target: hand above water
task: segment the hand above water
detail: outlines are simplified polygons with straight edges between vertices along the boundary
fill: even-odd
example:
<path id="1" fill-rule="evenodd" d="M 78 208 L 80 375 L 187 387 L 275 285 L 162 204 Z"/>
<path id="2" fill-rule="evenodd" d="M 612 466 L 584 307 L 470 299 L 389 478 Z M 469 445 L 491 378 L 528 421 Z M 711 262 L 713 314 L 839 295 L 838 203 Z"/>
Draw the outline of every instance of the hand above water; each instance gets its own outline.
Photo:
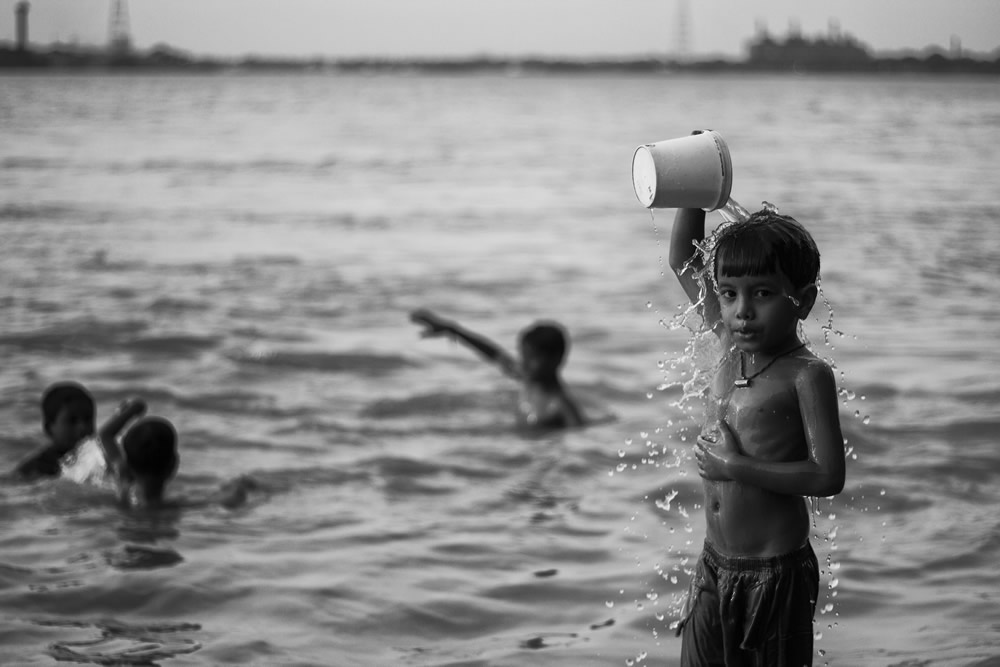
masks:
<path id="1" fill-rule="evenodd" d="M 421 333 L 421 337 L 432 337 L 444 335 L 451 331 L 451 323 L 427 309 L 422 308 L 411 311 L 410 320 L 415 323 L 423 325 L 424 329 Z"/>
<path id="2" fill-rule="evenodd" d="M 137 398 L 130 398 L 122 401 L 117 408 L 115 415 L 127 419 L 142 416 L 147 410 L 147 405 L 144 400 Z"/>
<path id="3" fill-rule="evenodd" d="M 740 455 L 735 436 L 726 421 L 720 421 L 718 429 L 714 433 L 699 435 L 695 446 L 695 456 L 700 476 L 711 481 L 729 481 L 733 479 L 728 472 L 728 466 L 733 459 Z"/>

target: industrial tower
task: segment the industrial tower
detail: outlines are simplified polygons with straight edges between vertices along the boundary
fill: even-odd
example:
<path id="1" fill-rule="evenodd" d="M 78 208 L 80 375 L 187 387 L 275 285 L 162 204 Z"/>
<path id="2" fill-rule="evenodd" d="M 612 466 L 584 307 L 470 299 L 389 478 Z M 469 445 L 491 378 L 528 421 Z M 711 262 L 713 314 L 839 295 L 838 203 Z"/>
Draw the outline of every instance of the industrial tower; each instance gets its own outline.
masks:
<path id="1" fill-rule="evenodd" d="M 690 54 L 690 20 L 689 9 L 687 0 L 677 0 L 676 46 L 674 57 L 678 62 L 687 60 Z"/>
<path id="2" fill-rule="evenodd" d="M 26 0 L 22 0 L 15 5 L 16 25 L 16 49 L 21 52 L 27 50 L 28 42 L 28 24 L 29 4 Z"/>
<path id="3" fill-rule="evenodd" d="M 111 0 L 109 16 L 109 50 L 114 55 L 128 55 L 131 51 L 131 43 L 128 8 L 127 0 Z"/>

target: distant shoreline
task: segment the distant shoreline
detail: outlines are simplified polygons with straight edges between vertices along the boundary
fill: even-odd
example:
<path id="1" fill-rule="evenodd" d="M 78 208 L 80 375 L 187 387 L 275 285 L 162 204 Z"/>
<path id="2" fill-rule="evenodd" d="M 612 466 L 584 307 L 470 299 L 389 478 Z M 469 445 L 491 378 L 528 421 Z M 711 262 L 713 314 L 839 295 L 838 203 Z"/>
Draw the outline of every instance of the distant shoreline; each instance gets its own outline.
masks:
<path id="1" fill-rule="evenodd" d="M 963 74 L 1000 75 L 1000 58 L 989 60 L 959 56 L 953 57 L 937 52 L 931 54 L 874 57 L 866 54 L 845 59 L 841 54 L 807 48 L 775 49 L 743 59 L 716 59 L 683 61 L 652 57 L 612 59 L 524 58 L 473 57 L 469 58 L 291 58 L 248 56 L 237 58 L 200 58 L 163 46 L 145 52 L 113 53 L 98 49 L 52 47 L 48 50 L 20 49 L 0 45 L 0 70 L 16 70 L 26 73 L 48 71 L 73 72 L 155 72 L 178 73 L 257 72 L 369 73 L 472 73 L 495 72 L 506 74 L 535 73 L 553 74 L 596 73 L 672 74 L 679 73 L 905 74 L 918 73 L 941 75 Z"/>

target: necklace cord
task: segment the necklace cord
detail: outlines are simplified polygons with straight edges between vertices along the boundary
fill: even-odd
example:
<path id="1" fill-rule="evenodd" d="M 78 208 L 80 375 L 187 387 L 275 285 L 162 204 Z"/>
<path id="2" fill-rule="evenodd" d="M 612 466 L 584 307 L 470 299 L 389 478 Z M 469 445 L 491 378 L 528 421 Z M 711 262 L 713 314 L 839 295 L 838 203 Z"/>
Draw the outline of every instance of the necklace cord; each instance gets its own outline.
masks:
<path id="1" fill-rule="evenodd" d="M 744 353 L 740 350 L 740 377 L 736 382 L 737 386 L 749 386 L 749 382 L 763 373 L 775 363 L 779 359 L 805 347 L 805 342 L 800 344 L 775 356 L 762 368 L 748 377 L 745 371 L 745 358 Z"/>

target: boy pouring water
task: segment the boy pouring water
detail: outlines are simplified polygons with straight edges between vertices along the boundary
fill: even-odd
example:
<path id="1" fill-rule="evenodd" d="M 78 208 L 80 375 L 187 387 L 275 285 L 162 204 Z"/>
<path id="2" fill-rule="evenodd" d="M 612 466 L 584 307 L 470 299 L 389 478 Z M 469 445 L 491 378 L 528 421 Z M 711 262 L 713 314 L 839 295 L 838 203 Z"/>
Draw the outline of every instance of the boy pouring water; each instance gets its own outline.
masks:
<path id="1" fill-rule="evenodd" d="M 811 666 L 813 649 L 812 620 L 818 594 L 819 568 L 809 540 L 810 519 L 804 496 L 828 497 L 839 493 L 844 485 L 845 461 L 834 374 L 829 365 L 814 355 L 799 337 L 799 322 L 807 317 L 818 295 L 819 253 L 810 234 L 797 221 L 766 208 L 745 220 L 720 226 L 704 251 L 697 246 L 705 237 L 705 213 L 700 209 L 679 209 L 673 227 L 669 261 L 688 297 L 699 306 L 706 325 L 722 340 L 723 355 L 711 386 L 708 423 L 694 450 L 705 493 L 706 537 L 678 630 L 682 638 L 682 666 Z"/>

